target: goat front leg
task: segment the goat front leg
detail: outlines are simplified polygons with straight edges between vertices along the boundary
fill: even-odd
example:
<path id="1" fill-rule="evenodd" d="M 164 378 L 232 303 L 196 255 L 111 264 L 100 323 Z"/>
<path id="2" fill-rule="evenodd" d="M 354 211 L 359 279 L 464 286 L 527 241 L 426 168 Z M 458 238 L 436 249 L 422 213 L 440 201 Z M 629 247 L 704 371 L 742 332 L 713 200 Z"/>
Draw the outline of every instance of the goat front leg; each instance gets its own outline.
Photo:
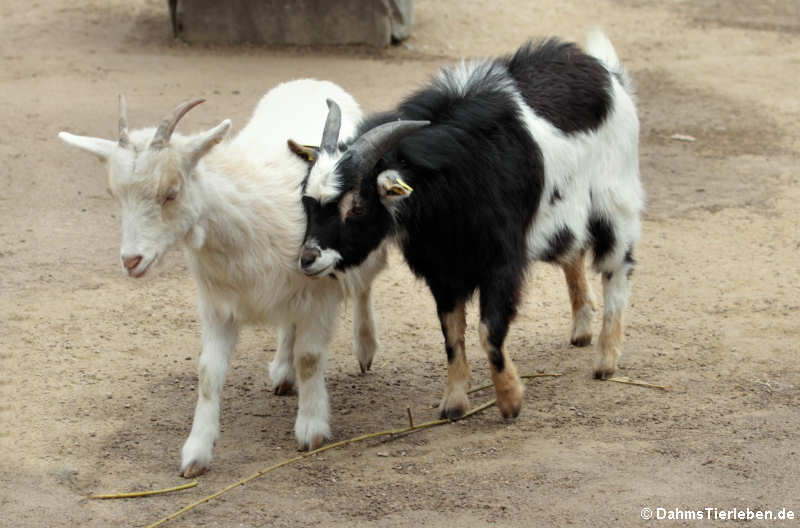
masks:
<path id="1" fill-rule="evenodd" d="M 219 435 L 220 427 L 220 402 L 222 389 L 225 381 L 229 359 L 238 339 L 238 326 L 229 318 L 222 320 L 215 315 L 203 317 L 202 349 L 198 369 L 199 384 L 198 397 L 191 431 L 182 449 L 181 475 L 186 478 L 192 478 L 207 471 L 211 463 L 213 446 Z"/>
<path id="2" fill-rule="evenodd" d="M 292 324 L 286 324 L 279 327 L 278 334 L 278 344 L 276 354 L 269 366 L 269 373 L 275 395 L 284 395 L 291 394 L 295 388 L 295 375 L 293 361 L 294 356 L 293 351 L 295 343 L 296 325 Z"/>
<path id="3" fill-rule="evenodd" d="M 591 287 L 586 277 L 585 260 L 585 252 L 581 251 L 573 261 L 561 264 L 566 279 L 572 310 L 572 325 L 570 341 L 573 346 L 582 347 L 590 345 L 592 340 L 592 333 L 591 324 L 595 309 L 595 302 Z"/>
<path id="4" fill-rule="evenodd" d="M 518 269 L 510 268 L 500 268 L 486 274 L 491 279 L 480 286 L 480 319 L 479 334 L 481 345 L 486 353 L 490 364 L 491 376 L 495 389 L 497 405 L 504 418 L 516 418 L 520 412 L 523 394 L 523 388 L 515 366 L 504 345 L 510 323 L 515 315 L 522 281 L 522 276 Z"/>
<path id="5" fill-rule="evenodd" d="M 298 326 L 294 357 L 294 366 L 297 380 L 298 400 L 298 412 L 295 424 L 295 434 L 300 450 L 312 450 L 321 446 L 330 437 L 329 410 L 329 401 L 325 385 L 324 370 L 327 359 L 327 351 L 336 321 L 335 307 L 329 314 L 314 318 L 314 324 Z"/>
<path id="6" fill-rule="evenodd" d="M 465 301 L 461 299 L 452 310 L 446 313 L 439 312 L 440 321 L 445 340 L 445 346 L 448 364 L 447 383 L 444 396 L 439 407 L 440 419 L 455 419 L 464 415 L 470 407 L 467 391 L 469 387 L 470 370 L 465 351 L 465 332 L 466 328 Z"/>
<path id="7" fill-rule="evenodd" d="M 367 285 L 364 289 L 356 294 L 356 305 L 353 317 L 353 343 L 355 354 L 358 360 L 362 374 L 371 369 L 373 359 L 379 345 L 377 337 L 376 327 L 371 295 L 371 285 Z"/>

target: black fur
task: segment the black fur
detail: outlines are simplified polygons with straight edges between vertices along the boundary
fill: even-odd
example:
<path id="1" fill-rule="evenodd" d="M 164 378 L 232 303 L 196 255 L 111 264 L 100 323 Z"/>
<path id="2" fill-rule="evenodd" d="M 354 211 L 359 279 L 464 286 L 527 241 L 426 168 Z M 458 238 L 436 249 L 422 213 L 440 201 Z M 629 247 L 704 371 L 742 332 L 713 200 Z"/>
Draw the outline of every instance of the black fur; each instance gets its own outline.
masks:
<path id="1" fill-rule="evenodd" d="M 446 355 L 448 363 L 451 364 L 455 358 L 454 353 L 453 347 L 446 343 L 445 347 Z"/>
<path id="2" fill-rule="evenodd" d="M 633 250 L 632 248 L 628 248 L 624 256 L 624 262 L 631 265 L 635 265 L 636 261 L 633 256 Z"/>
<path id="3" fill-rule="evenodd" d="M 563 227 L 550 236 L 548 243 L 548 251 L 541 256 L 541 260 L 548 262 L 554 262 L 561 256 L 568 252 L 572 247 L 575 241 L 575 237 L 571 230 L 567 227 Z"/>
<path id="4" fill-rule="evenodd" d="M 592 243 L 594 250 L 594 261 L 596 263 L 603 259 L 609 252 L 613 250 L 616 240 L 616 236 L 614 232 L 612 224 L 606 218 L 599 216 L 591 216 L 589 219 L 588 231 L 592 238 Z"/>
<path id="5" fill-rule="evenodd" d="M 633 248 L 628 248 L 625 254 L 624 258 L 624 262 L 629 265 L 629 267 L 626 273 L 628 279 L 630 279 L 633 274 L 635 265 L 636 265 L 636 261 L 633 256 Z"/>
<path id="6" fill-rule="evenodd" d="M 501 351 L 497 349 L 492 349 L 490 355 L 489 360 L 491 364 L 494 368 L 497 373 L 501 373 L 505 368 L 504 358 Z"/>
<path id="7" fill-rule="evenodd" d="M 550 204 L 552 205 L 561 200 L 563 198 L 562 197 L 558 189 L 556 189 L 558 188 L 554 189 L 550 199 Z"/>
<path id="8" fill-rule="evenodd" d="M 594 130 L 602 124 L 609 112 L 611 103 L 609 74 L 603 65 L 593 57 L 586 54 L 573 44 L 562 42 L 557 39 L 549 39 L 536 43 L 530 42 L 524 45 L 513 55 L 503 60 L 527 104 L 538 114 L 566 133 Z"/>

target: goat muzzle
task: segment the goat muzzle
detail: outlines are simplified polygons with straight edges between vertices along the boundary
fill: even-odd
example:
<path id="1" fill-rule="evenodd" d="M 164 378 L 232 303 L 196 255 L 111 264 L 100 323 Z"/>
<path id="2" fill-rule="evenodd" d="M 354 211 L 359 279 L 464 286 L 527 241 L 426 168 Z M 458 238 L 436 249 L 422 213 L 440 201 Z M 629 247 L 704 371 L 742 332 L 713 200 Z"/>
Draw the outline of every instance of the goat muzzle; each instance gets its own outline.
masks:
<path id="1" fill-rule="evenodd" d="M 303 249 L 300 259 L 301 268 L 305 269 L 314 264 L 315 261 L 320 257 L 321 253 L 320 249 L 315 247 L 307 247 Z"/>

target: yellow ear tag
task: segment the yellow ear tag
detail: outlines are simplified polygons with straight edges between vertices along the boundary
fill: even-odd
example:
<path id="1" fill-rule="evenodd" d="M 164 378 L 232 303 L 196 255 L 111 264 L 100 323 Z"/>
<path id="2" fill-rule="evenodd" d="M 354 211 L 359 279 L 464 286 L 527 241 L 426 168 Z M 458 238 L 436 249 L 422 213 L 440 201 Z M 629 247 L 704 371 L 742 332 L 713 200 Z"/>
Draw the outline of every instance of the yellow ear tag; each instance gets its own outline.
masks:
<path id="1" fill-rule="evenodd" d="M 401 196 L 413 193 L 413 188 L 403 181 L 400 177 L 396 177 L 393 185 L 387 190 L 387 194 L 397 196 Z"/>
<path id="2" fill-rule="evenodd" d="M 304 152 L 308 161 L 314 161 L 315 159 L 315 151 L 318 147 L 307 145 L 303 145 L 305 152 Z"/>

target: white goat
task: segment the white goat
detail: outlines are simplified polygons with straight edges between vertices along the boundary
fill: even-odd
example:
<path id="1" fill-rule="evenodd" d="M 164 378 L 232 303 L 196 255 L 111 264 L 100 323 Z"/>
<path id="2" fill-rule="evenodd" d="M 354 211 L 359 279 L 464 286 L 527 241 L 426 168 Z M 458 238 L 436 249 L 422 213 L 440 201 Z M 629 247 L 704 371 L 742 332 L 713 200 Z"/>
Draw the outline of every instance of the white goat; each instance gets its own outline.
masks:
<path id="1" fill-rule="evenodd" d="M 299 194 L 308 166 L 286 147 L 289 136 L 311 144 L 320 138 L 327 115 L 326 98 L 335 99 L 342 108 L 342 127 L 351 135 L 362 114 L 360 108 L 350 95 L 333 83 L 306 79 L 281 84 L 263 96 L 247 126 L 232 140 L 223 142 L 232 124 L 228 119 L 208 131 L 189 136 L 172 133 L 179 119 L 203 99 L 183 102 L 156 127 L 128 132 L 125 99 L 120 95 L 119 142 L 60 132 L 62 141 L 95 154 L 108 164 L 108 189 L 121 205 L 122 231 L 121 264 L 130 277 L 140 277 L 176 243 L 184 244 L 199 291 L 199 311 L 202 323 L 202 351 L 199 362 L 199 391 L 193 426 L 182 450 L 181 473 L 186 478 L 206 472 L 211 461 L 213 444 L 219 435 L 220 399 L 230 357 L 243 324 L 269 322 L 279 327 L 278 349 L 269 369 L 276 395 L 288 393 L 297 385 L 299 407 L 294 430 L 301 449 L 314 449 L 330 437 L 328 397 L 323 376 L 328 344 L 336 327 L 339 304 L 346 292 L 356 296 L 353 333 L 355 353 L 363 371 L 370 368 L 377 344 L 371 301 L 371 282 L 386 263 L 385 247 L 375 251 L 360 267 L 334 278 L 310 279 L 298 270 L 297 261 L 307 223 Z"/>

